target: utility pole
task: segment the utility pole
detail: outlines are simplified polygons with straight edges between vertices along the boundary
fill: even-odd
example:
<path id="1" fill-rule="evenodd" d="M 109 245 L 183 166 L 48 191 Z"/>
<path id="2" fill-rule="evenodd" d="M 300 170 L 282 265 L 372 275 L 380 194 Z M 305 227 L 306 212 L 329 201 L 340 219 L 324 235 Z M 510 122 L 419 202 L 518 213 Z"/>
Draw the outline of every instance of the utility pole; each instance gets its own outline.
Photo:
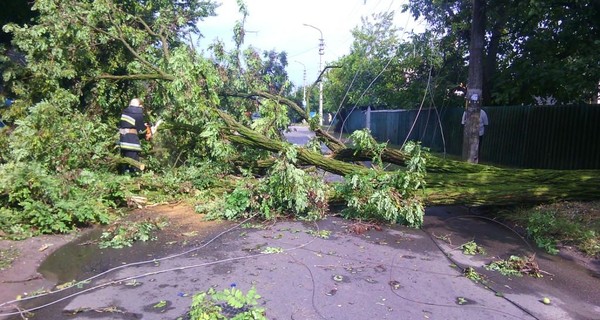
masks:
<path id="1" fill-rule="evenodd" d="M 303 65 L 304 69 L 303 74 L 303 108 L 306 108 L 306 72 L 306 68 L 305 64 L 299 61 L 296 60 L 294 61 L 302 65 Z"/>
<path id="2" fill-rule="evenodd" d="M 318 28 L 314 26 L 308 24 L 304 24 L 304 26 L 310 27 L 315 29 L 319 31 L 321 36 L 319 44 L 319 57 L 320 55 L 319 64 L 319 72 L 318 72 L 320 75 L 323 69 L 322 64 L 324 63 L 322 62 L 324 53 L 324 40 L 322 31 Z M 323 83 L 321 80 L 319 83 L 319 123 L 321 127 L 323 124 Z"/>

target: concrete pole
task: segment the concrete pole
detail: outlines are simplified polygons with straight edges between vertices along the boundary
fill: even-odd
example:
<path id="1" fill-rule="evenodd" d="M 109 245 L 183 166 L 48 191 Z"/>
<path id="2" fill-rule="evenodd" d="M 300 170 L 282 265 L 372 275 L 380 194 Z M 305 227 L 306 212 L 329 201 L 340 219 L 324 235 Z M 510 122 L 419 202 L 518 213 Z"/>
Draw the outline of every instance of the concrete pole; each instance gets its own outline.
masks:
<path id="1" fill-rule="evenodd" d="M 304 69 L 303 76 L 303 107 L 306 107 L 306 69 Z"/>
<path id="2" fill-rule="evenodd" d="M 302 65 L 303 65 L 303 102 L 303 106 L 305 109 L 306 105 L 306 76 L 307 76 L 306 72 L 306 68 L 305 64 L 299 61 L 296 60 L 294 61 Z"/>
<path id="3" fill-rule="evenodd" d="M 321 36 L 319 46 L 319 57 L 320 55 L 319 64 L 319 70 L 318 74 L 320 75 L 323 69 L 323 65 L 324 45 L 324 40 L 322 31 L 318 28 L 314 26 L 308 24 L 304 24 L 304 26 L 307 26 L 315 29 L 319 31 Z M 323 85 L 322 78 L 319 84 L 319 121 L 321 127 L 323 124 Z"/>

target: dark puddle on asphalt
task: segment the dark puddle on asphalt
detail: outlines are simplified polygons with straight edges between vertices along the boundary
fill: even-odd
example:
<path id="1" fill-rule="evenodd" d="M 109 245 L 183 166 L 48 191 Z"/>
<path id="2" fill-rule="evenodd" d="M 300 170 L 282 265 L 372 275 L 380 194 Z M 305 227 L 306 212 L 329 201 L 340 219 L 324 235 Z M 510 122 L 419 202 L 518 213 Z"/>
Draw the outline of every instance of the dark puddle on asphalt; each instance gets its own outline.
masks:
<path id="1" fill-rule="evenodd" d="M 75 280 L 80 281 L 108 270 L 122 265 L 128 263 L 143 261 L 147 261 L 163 257 L 169 249 L 165 243 L 161 241 L 136 242 L 132 247 L 127 247 L 119 249 L 100 249 L 98 245 L 98 239 L 102 236 L 103 229 L 98 228 L 86 232 L 75 240 L 61 247 L 48 257 L 38 268 L 38 272 L 43 275 L 45 279 L 59 284 Z"/>
<path id="2" fill-rule="evenodd" d="M 66 244 L 57 250 L 42 262 L 37 271 L 44 276 L 44 278 L 57 283 L 61 283 L 79 278 L 93 261 L 97 259 L 99 251 L 98 245 L 91 243 L 101 235 L 101 229 L 96 229 L 87 232 L 76 240 Z"/>
<path id="3" fill-rule="evenodd" d="M 174 246 L 166 241 L 135 242 L 132 247 L 127 247 L 119 249 L 101 249 L 97 243 L 105 229 L 99 228 L 85 231 L 75 240 L 62 246 L 44 260 L 37 271 L 47 280 L 59 286 L 63 284 L 82 281 L 106 271 L 126 264 L 144 261 L 151 263 L 153 259 L 158 259 L 170 255 L 174 251 L 184 251 L 181 246 Z M 64 291 L 26 301 L 20 303 L 21 309 L 34 308 L 49 303 L 50 305 L 34 312 L 36 319 L 54 320 L 63 319 L 67 316 L 62 309 L 68 304 L 67 300 L 54 305 L 55 301 L 72 293 L 74 289 L 70 288 Z M 124 313 L 117 318 L 110 319 L 139 319 L 140 315 Z M 125 283 L 124 288 L 131 287 L 142 283 Z M 96 319 L 96 312 L 91 312 L 88 317 Z M 17 320 L 22 318 L 16 316 L 8 320 Z M 156 233 L 157 238 L 163 240 L 161 234 Z M 89 287 L 91 284 L 83 283 L 83 288 Z M 161 308 L 152 306 L 154 311 Z M 52 288 L 44 288 L 48 290 L 57 290 Z M 77 285 L 72 288 L 80 288 Z M 166 308 L 171 307 L 166 304 Z"/>

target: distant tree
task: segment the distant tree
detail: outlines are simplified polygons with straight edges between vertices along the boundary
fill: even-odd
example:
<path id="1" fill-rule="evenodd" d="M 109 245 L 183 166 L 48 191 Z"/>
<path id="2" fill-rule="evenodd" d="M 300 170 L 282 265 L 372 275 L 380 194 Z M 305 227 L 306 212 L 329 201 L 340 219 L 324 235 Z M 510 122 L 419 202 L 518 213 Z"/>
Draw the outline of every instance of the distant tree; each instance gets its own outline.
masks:
<path id="1" fill-rule="evenodd" d="M 418 108 L 423 103 L 427 106 L 441 104 L 446 98 L 445 90 L 448 82 L 455 83 L 455 79 L 449 75 L 455 70 L 443 69 L 437 36 L 431 32 L 410 35 L 409 40 L 400 40 L 400 29 L 393 27 L 393 11 L 374 15 L 370 18 L 363 18 L 361 26 L 355 28 L 352 32 L 354 40 L 349 54 L 332 63 L 342 68 L 330 70 L 326 79 L 326 109 L 336 111 L 340 105 L 349 106 L 376 106 L 390 109 L 409 108 Z"/>
<path id="2" fill-rule="evenodd" d="M 288 81 L 288 76 L 285 69 L 288 65 L 287 54 L 286 52 L 278 52 L 273 50 L 263 52 L 264 64 L 262 74 L 268 82 L 268 88 L 269 92 L 284 95 L 289 92 L 290 86 L 286 84 Z"/>
<path id="3" fill-rule="evenodd" d="M 593 0 L 571 1 L 550 0 L 546 1 L 526 0 L 488 0 L 484 2 L 486 9 L 484 53 L 483 101 L 484 105 L 534 103 L 534 96 L 552 96 L 559 102 L 565 103 L 588 100 L 597 90 L 597 86 L 600 79 L 600 40 L 600 2 Z M 442 37 L 440 49 L 443 53 L 445 68 L 461 68 L 467 61 L 470 36 L 470 14 L 473 1 L 461 0 L 410 0 L 405 9 L 413 14 L 415 18 L 424 18 L 433 30 Z M 467 82 L 466 74 L 456 82 Z"/>
<path id="4" fill-rule="evenodd" d="M 600 1 L 595 0 L 573 1 L 532 1 L 525 1 L 529 6 L 519 2 L 517 16 L 510 20 L 505 32 L 510 50 L 501 51 L 497 72 L 493 77 L 497 79 L 492 96 L 500 103 L 514 103 L 531 101 L 533 96 L 546 97 L 553 96 L 559 103 L 584 102 L 597 95 L 600 76 Z M 513 97 L 520 97 L 522 101 L 515 101 Z M 506 45 L 500 42 L 500 50 Z"/>
<path id="5" fill-rule="evenodd" d="M 332 64 L 342 67 L 328 71 L 325 88 L 327 100 L 325 110 L 335 110 L 340 102 L 364 105 L 373 105 L 394 104 L 393 97 L 393 88 L 386 88 L 385 83 L 397 76 L 402 77 L 396 70 L 401 67 L 394 58 L 399 44 L 398 29 L 393 26 L 393 12 L 372 15 L 372 19 L 362 18 L 362 25 L 352 30 L 354 41 L 351 47 L 350 54 L 341 58 Z"/>

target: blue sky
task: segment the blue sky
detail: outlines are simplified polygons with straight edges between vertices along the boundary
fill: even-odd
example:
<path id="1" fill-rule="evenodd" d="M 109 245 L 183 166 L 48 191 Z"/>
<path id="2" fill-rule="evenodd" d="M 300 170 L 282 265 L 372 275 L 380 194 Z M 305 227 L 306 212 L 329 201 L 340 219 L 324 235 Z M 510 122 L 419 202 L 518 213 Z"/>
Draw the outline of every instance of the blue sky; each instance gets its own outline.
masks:
<path id="1" fill-rule="evenodd" d="M 401 14 L 401 7 L 409 0 L 245 0 L 249 13 L 245 25 L 247 31 L 245 43 L 261 50 L 287 51 L 289 65 L 287 69 L 291 81 L 296 85 L 303 85 L 303 73 L 306 68 L 306 83 L 309 84 L 315 81 L 319 72 L 319 40 L 322 32 L 325 45 L 323 60 L 323 66 L 348 53 L 353 39 L 350 31 L 361 24 L 361 17 L 369 17 L 373 14 L 392 10 L 396 12 L 395 24 L 407 33 L 421 31 L 425 28 L 423 23 L 416 23 L 409 14 Z M 222 5 L 217 9 L 217 16 L 208 18 L 197 25 L 205 37 L 200 40 L 200 48 L 204 47 L 217 38 L 226 42 L 229 49 L 232 48 L 232 30 L 236 21 L 242 19 L 235 0 L 221 0 Z M 304 26 L 305 23 L 315 27 Z"/>

